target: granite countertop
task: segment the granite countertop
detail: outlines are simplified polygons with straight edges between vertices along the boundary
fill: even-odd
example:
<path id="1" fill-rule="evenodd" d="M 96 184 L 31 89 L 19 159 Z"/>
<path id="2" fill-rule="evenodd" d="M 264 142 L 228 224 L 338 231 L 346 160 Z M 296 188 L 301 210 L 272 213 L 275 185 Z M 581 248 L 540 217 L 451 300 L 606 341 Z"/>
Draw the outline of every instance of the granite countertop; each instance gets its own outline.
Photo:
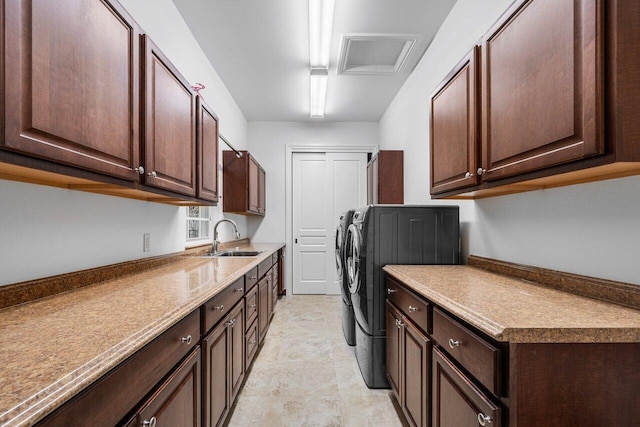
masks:
<path id="1" fill-rule="evenodd" d="M 12 307 L 0 310 L 0 426 L 32 425 L 155 338 L 268 257 L 284 244 L 255 244 L 241 247 L 248 250 L 265 250 L 257 257 L 228 257 L 218 258 L 191 256 L 177 257 L 176 261 L 160 267 Z"/>
<path id="2" fill-rule="evenodd" d="M 419 294 L 497 340 L 515 343 L 582 343 L 601 342 L 640 342 L 640 311 L 630 308 L 553 289 L 534 283 L 494 273 L 478 268 L 467 266 L 388 265 L 383 269 L 389 274 L 402 282 Z"/>

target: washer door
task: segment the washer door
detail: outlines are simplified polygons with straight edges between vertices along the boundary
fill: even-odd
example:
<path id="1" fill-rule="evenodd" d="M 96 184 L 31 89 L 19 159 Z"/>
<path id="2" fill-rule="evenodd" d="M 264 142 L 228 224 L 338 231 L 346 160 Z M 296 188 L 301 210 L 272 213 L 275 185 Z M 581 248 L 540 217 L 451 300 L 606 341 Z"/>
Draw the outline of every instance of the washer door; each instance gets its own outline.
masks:
<path id="1" fill-rule="evenodd" d="M 349 291 L 353 294 L 358 292 L 360 284 L 359 278 L 360 258 L 360 246 L 361 242 L 360 233 L 357 227 L 353 224 L 348 227 L 346 244 L 347 244 L 346 252 L 347 260 L 347 266 L 349 285 Z"/>

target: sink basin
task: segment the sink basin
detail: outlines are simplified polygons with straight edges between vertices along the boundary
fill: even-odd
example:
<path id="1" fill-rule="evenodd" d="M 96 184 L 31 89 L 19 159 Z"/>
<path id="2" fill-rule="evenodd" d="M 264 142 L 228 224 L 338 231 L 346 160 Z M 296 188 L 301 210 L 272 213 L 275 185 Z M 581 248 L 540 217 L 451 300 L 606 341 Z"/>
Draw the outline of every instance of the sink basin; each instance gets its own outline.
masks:
<path id="1" fill-rule="evenodd" d="M 219 257 L 250 257 L 257 256 L 264 251 L 247 250 L 243 251 L 244 250 L 232 250 L 228 251 L 224 251 L 214 255 L 210 253 L 206 256 Z"/>

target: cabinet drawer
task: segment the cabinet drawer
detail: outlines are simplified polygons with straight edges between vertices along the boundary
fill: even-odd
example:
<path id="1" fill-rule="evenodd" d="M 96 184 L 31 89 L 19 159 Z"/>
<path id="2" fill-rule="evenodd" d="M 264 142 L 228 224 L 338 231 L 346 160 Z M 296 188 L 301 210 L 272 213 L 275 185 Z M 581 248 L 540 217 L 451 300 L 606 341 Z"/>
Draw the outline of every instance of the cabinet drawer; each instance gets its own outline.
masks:
<path id="1" fill-rule="evenodd" d="M 433 339 L 446 351 L 482 384 L 497 396 L 502 396 L 500 367 L 501 357 L 501 350 L 456 321 L 438 309 L 433 309 Z"/>
<path id="2" fill-rule="evenodd" d="M 257 318 L 258 312 L 258 286 L 254 286 L 245 296 L 245 307 L 246 325 L 248 330 L 253 321 Z"/>
<path id="3" fill-rule="evenodd" d="M 387 278 L 386 283 L 386 290 L 388 299 L 392 302 L 410 319 L 424 332 L 431 332 L 430 314 L 429 313 L 431 305 L 426 302 L 412 293 L 392 279 Z"/>
<path id="4" fill-rule="evenodd" d="M 254 321 L 248 328 L 246 334 L 246 368 L 247 370 L 252 363 L 257 351 L 259 342 L 258 343 L 259 338 L 258 327 L 258 321 L 254 319 Z"/>
<path id="5" fill-rule="evenodd" d="M 203 306 L 202 321 L 202 335 L 204 335 L 219 321 L 230 311 L 235 304 L 243 298 L 244 294 L 244 277 L 241 277 L 212 298 Z"/>
<path id="6" fill-rule="evenodd" d="M 199 341 L 199 311 L 196 310 L 148 344 L 132 356 L 105 375 L 80 394 L 61 407 L 38 424 L 44 426 L 64 426 L 77 425 L 79 420 L 86 419 L 87 414 L 91 414 L 91 420 L 100 420 L 101 425 L 115 425 L 139 403 L 158 383 Z"/>
<path id="7" fill-rule="evenodd" d="M 272 257 L 270 257 L 258 264 L 258 277 L 261 278 L 266 274 L 271 267 L 272 265 Z"/>
<path id="8" fill-rule="evenodd" d="M 258 279 L 258 268 L 257 266 L 255 267 L 245 274 L 245 290 L 247 291 L 250 289 L 257 283 Z"/>
<path id="9" fill-rule="evenodd" d="M 443 353 L 433 348 L 433 386 L 432 409 L 433 427 L 456 426 L 475 426 L 484 425 L 494 427 L 500 427 L 502 423 L 501 408 L 481 391 L 459 370 L 451 363 Z"/>

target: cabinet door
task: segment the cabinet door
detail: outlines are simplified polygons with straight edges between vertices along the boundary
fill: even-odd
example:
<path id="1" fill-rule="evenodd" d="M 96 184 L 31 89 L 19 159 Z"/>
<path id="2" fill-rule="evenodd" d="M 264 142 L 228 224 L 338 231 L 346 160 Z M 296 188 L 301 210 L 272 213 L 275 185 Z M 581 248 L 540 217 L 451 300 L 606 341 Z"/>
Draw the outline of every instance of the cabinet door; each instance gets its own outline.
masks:
<path id="1" fill-rule="evenodd" d="M 145 127 L 144 150 L 145 184 L 155 187 L 191 196 L 195 195 L 196 187 L 195 161 L 196 157 L 196 113 L 195 96 L 189 84 L 146 34 L 143 38 L 144 89 L 145 109 L 144 113 Z"/>
<path id="2" fill-rule="evenodd" d="M 262 214 L 266 213 L 266 173 L 262 167 L 259 167 L 258 172 L 258 212 Z"/>
<path id="3" fill-rule="evenodd" d="M 403 398 L 402 407 L 408 420 L 411 425 L 425 427 L 429 425 L 430 378 L 431 356 L 431 341 L 425 336 L 411 323 L 405 320 L 402 323 L 402 357 L 400 365 L 402 365 L 400 385 Z"/>
<path id="4" fill-rule="evenodd" d="M 230 364 L 228 358 L 230 353 L 228 348 L 229 344 L 228 334 L 230 330 L 228 327 L 228 318 L 225 318 L 203 341 L 203 354 L 202 359 L 204 368 L 203 381 L 203 396 L 204 422 L 206 427 L 212 427 L 222 425 L 228 413 L 230 400 L 229 397 L 230 386 L 229 381 L 229 368 Z"/>
<path id="5" fill-rule="evenodd" d="M 401 373 L 400 369 L 401 353 L 401 325 L 400 327 L 401 316 L 397 310 L 387 301 L 386 320 L 386 364 L 387 378 L 391 387 L 395 394 L 401 406 L 403 404 L 402 400 L 403 396 L 400 395 L 400 383 Z"/>
<path id="6" fill-rule="evenodd" d="M 482 41 L 482 116 L 483 132 L 482 137 L 484 180 L 494 180 L 577 160 L 604 152 L 603 129 L 603 57 L 602 52 L 603 0 L 518 0 Z"/>
<path id="7" fill-rule="evenodd" d="M 248 210 L 254 212 L 259 213 L 259 166 L 255 160 L 251 157 L 249 157 L 248 176 L 248 194 L 249 206 Z"/>
<path id="8" fill-rule="evenodd" d="M 259 341 L 262 342 L 266 334 L 268 324 L 269 320 L 269 289 L 270 287 L 265 277 L 259 282 L 258 295 L 258 314 L 259 336 Z"/>
<path id="9" fill-rule="evenodd" d="M 228 358 L 230 365 L 229 369 L 230 379 L 230 406 L 232 405 L 240 389 L 240 387 L 245 376 L 245 323 L 244 306 L 241 302 L 229 315 L 230 320 L 229 345 L 229 354 Z"/>
<path id="10" fill-rule="evenodd" d="M 479 140 L 477 130 L 477 73 L 476 68 L 478 49 L 474 48 L 454 69 L 445 79 L 431 97 L 431 123 L 430 127 L 431 153 L 431 195 L 477 184 L 479 180 L 476 170 L 479 165 L 478 158 Z"/>
<path id="11" fill-rule="evenodd" d="M 139 150 L 139 30 L 133 20 L 117 2 L 94 0 L 59 0 L 39 1 L 14 0 L 3 2 L 4 14 L 4 81 L 3 88 L 4 134 L 0 139 L 1 148 L 133 181 L 138 181 Z"/>
<path id="12" fill-rule="evenodd" d="M 197 169 L 198 174 L 197 189 L 197 197 L 206 200 L 213 202 L 218 202 L 219 197 L 218 186 L 218 118 L 199 95 L 197 99 L 198 122 Z"/>
<path id="13" fill-rule="evenodd" d="M 126 425 L 133 427 L 145 425 L 171 426 L 200 427 L 201 423 L 201 405 L 200 380 L 201 376 L 200 359 L 200 348 L 198 347 L 175 371 L 143 405 L 133 420 Z"/>
<path id="14" fill-rule="evenodd" d="M 486 425 L 493 427 L 501 427 L 501 410 L 476 387 L 438 350 L 434 347 L 433 354 L 433 396 L 432 407 L 434 427 L 450 427 Z M 479 421 L 483 419 L 484 425 Z"/>

